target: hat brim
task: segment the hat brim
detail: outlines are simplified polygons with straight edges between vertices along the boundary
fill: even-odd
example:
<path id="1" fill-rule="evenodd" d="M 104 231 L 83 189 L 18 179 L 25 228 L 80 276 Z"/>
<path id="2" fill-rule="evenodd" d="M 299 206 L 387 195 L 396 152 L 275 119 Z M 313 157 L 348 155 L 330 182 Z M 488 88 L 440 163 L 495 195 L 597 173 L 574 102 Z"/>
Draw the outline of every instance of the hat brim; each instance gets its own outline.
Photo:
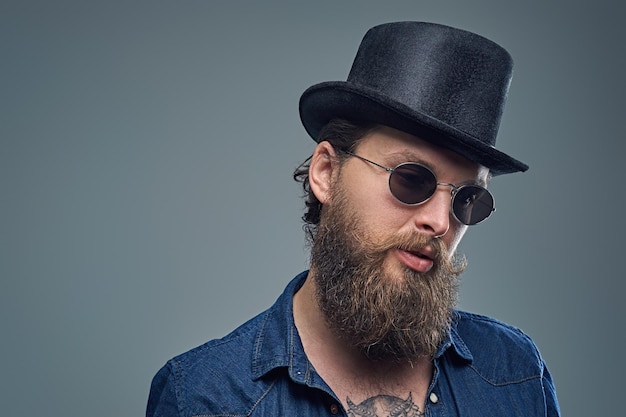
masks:
<path id="1" fill-rule="evenodd" d="M 493 176 L 528 170 L 528 165 L 486 144 L 470 135 L 426 114 L 419 112 L 386 97 L 369 88 L 344 81 L 318 83 L 306 90 L 300 98 L 299 108 L 301 120 L 308 134 L 317 141 L 321 130 L 332 119 L 341 118 L 357 122 L 379 123 L 409 133 L 453 151 L 472 161 L 487 167 Z"/>

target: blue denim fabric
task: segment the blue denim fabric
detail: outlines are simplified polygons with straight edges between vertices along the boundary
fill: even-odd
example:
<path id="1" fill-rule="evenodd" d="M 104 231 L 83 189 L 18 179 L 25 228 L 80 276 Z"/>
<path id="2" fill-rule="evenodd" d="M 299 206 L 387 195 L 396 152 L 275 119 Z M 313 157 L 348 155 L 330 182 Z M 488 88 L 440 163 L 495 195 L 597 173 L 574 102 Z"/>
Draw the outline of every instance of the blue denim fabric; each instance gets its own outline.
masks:
<path id="1" fill-rule="evenodd" d="M 171 360 L 159 371 L 153 379 L 146 412 L 147 417 L 176 416 L 311 416 L 347 415 L 340 402 L 307 360 L 293 319 L 292 298 L 307 277 L 305 271 L 291 282 L 274 306 L 241 326 L 223 339 L 211 341 Z M 559 416 L 560 412 L 552 379 L 534 343 L 519 330 L 489 318 L 457 311 L 457 317 L 447 340 L 441 347 L 434 360 L 435 370 L 427 399 L 426 416 L 478 416 L 482 417 L 543 416 Z"/>

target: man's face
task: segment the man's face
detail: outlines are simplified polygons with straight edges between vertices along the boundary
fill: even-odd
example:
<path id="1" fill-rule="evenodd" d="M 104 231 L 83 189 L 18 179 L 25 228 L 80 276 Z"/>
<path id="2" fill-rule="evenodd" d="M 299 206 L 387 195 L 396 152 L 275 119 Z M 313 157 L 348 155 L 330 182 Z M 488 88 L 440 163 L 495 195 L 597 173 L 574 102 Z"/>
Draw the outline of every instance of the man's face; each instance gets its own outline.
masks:
<path id="1" fill-rule="evenodd" d="M 317 289 L 318 302 L 330 325 L 337 334 L 372 359 L 389 360 L 409 360 L 421 356 L 432 356 L 447 333 L 457 296 L 457 277 L 462 268 L 453 259 L 453 254 L 467 227 L 459 223 L 450 212 L 451 196 L 449 187 L 439 187 L 429 201 L 417 206 L 408 206 L 397 201 L 391 194 L 388 187 L 389 172 L 357 158 L 349 158 L 341 167 L 333 172 L 329 199 L 325 200 L 322 219 L 317 231 L 312 250 L 312 270 Z M 419 162 L 431 168 L 440 182 L 458 185 L 469 183 L 485 184 L 488 174 L 487 170 L 453 153 L 391 128 L 382 128 L 363 138 L 355 153 L 390 168 L 404 162 Z"/>

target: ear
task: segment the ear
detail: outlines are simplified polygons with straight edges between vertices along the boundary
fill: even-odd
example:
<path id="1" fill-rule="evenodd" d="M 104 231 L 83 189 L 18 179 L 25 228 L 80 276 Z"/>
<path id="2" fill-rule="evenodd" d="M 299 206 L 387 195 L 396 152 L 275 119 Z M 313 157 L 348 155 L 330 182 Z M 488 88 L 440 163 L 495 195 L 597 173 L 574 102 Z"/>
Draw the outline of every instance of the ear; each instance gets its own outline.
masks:
<path id="1" fill-rule="evenodd" d="M 339 163 L 336 157 L 336 153 L 332 145 L 328 141 L 323 141 L 317 145 L 312 156 L 309 169 L 309 184 L 313 193 L 322 204 L 326 204 L 329 200 L 334 179 L 338 172 Z"/>

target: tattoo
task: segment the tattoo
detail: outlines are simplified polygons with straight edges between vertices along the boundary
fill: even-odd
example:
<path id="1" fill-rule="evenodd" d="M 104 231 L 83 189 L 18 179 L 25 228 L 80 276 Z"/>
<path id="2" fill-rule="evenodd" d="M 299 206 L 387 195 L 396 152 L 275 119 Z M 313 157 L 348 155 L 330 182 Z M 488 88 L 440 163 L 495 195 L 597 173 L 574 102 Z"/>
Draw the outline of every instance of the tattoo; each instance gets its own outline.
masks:
<path id="1" fill-rule="evenodd" d="M 349 417 L 421 417 L 425 414 L 420 411 L 419 407 L 413 403 L 411 392 L 408 397 L 409 398 L 405 399 L 388 395 L 380 395 L 372 397 L 356 405 L 347 397 L 348 408 L 347 412 Z"/>

